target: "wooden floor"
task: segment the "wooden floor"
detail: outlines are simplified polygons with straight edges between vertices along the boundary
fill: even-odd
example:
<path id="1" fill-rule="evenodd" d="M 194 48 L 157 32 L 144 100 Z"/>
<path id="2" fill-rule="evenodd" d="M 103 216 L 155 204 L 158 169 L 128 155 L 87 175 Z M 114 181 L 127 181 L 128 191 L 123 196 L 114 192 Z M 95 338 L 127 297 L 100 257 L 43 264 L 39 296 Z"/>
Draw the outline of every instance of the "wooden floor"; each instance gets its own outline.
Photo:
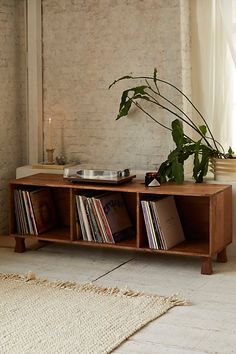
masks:
<path id="1" fill-rule="evenodd" d="M 54 280 L 62 279 L 80 282 L 95 282 L 102 285 L 123 287 L 127 287 L 150 293 L 156 293 L 162 295 L 169 295 L 178 293 L 189 300 L 191 304 L 187 306 L 176 307 L 160 318 L 151 323 L 134 335 L 118 348 L 114 353 L 123 354 L 201 354 L 205 353 L 224 354 L 236 353 L 236 256 L 230 256 L 227 264 L 213 263 L 214 274 L 209 276 L 200 274 L 200 259 L 190 259 L 181 257 L 165 256 L 99 249 L 93 249 L 54 244 L 48 244 L 40 249 L 34 244 L 28 244 L 28 252 L 21 254 L 13 253 L 13 243 L 9 238 L 0 236 L 0 273 L 16 273 L 26 274 L 30 270 L 36 273 L 38 277 Z"/>

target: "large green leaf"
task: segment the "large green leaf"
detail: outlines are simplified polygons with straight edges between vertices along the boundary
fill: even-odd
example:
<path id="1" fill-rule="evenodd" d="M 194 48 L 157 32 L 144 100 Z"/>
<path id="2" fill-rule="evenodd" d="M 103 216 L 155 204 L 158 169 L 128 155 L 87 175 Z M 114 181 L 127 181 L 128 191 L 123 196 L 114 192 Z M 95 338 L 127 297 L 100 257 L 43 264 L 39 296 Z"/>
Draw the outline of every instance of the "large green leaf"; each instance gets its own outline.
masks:
<path id="1" fill-rule="evenodd" d="M 189 144 L 189 143 L 185 144 L 184 144 L 181 150 L 181 153 L 179 155 L 179 161 L 182 162 L 183 162 L 189 158 L 189 156 L 193 155 L 195 151 L 195 144 L 193 143 Z"/>
<path id="2" fill-rule="evenodd" d="M 162 162 L 158 170 L 158 174 L 160 177 L 161 183 L 165 183 L 167 180 L 166 178 L 167 172 L 169 168 L 169 163 L 167 159 L 165 162 L 164 160 L 163 164 Z"/>
<path id="3" fill-rule="evenodd" d="M 119 108 L 119 112 L 116 119 L 117 120 L 122 117 L 128 115 L 133 100 L 141 98 L 142 99 L 144 99 L 150 101 L 150 99 L 145 91 L 146 87 L 147 89 L 149 87 L 146 85 L 142 85 L 140 86 L 134 87 L 130 89 L 123 91 Z"/>
<path id="4" fill-rule="evenodd" d="M 140 86 L 134 87 L 126 90 L 122 93 L 120 105 L 120 109 L 122 109 L 123 106 L 129 98 L 131 98 L 136 95 L 140 94 L 142 97 L 142 95 L 146 95 L 145 89 L 149 87 L 146 85 L 142 85 Z M 132 94 L 129 96 L 130 92 Z"/>
<path id="5" fill-rule="evenodd" d="M 126 102 L 128 98 L 128 96 L 129 90 L 124 90 L 126 91 L 123 91 L 121 98 L 120 106 L 119 107 L 119 111 L 121 110 L 126 103 Z"/>
<path id="6" fill-rule="evenodd" d="M 150 96 L 138 94 L 135 94 L 132 98 L 132 100 L 141 99 L 149 101 L 150 101 L 152 100 L 148 97 Z"/>
<path id="7" fill-rule="evenodd" d="M 198 178 L 198 176 L 200 168 L 201 168 L 200 163 L 200 159 L 199 154 L 201 146 L 201 139 L 195 143 L 194 146 L 194 152 L 193 169 L 193 177 L 196 181 Z"/>
<path id="8" fill-rule="evenodd" d="M 193 177 L 195 180 L 195 182 L 198 178 L 199 168 L 200 168 L 199 153 L 197 150 L 194 155 L 194 160 L 193 165 L 194 163 L 193 170 Z"/>
<path id="9" fill-rule="evenodd" d="M 130 99 L 129 99 L 123 103 L 120 109 L 116 119 L 117 120 L 122 117 L 125 116 L 127 116 L 129 111 L 132 104 L 132 100 Z"/>
<path id="10" fill-rule="evenodd" d="M 145 89 L 149 87 L 146 85 L 142 85 L 140 86 L 134 87 L 129 90 L 132 91 L 133 91 L 135 95 L 138 94 L 144 95 L 146 94 Z"/>
<path id="11" fill-rule="evenodd" d="M 199 183 L 203 182 L 203 177 L 206 176 L 206 175 L 208 171 L 209 160 L 212 154 L 212 149 L 211 149 L 205 145 L 201 144 L 198 151 L 195 152 L 194 163 L 193 172 L 193 176 L 196 182 Z"/>
<path id="12" fill-rule="evenodd" d="M 207 129 L 205 125 L 202 125 L 198 127 L 199 130 L 203 136 L 205 136 L 207 132 Z"/>
<path id="13" fill-rule="evenodd" d="M 175 143 L 178 148 L 182 147 L 184 142 L 184 136 L 182 123 L 178 120 L 180 119 L 174 119 L 176 120 L 172 121 L 172 136 Z"/>
<path id="14" fill-rule="evenodd" d="M 172 163 L 172 173 L 175 179 L 175 182 L 178 184 L 182 184 L 184 181 L 184 168 L 183 163 L 180 163 L 177 157 Z"/>
<path id="15" fill-rule="evenodd" d="M 178 149 L 177 148 L 173 150 L 169 153 L 168 157 L 168 161 L 173 162 L 178 156 Z"/>
<path id="16" fill-rule="evenodd" d="M 168 180 L 169 181 L 174 181 L 178 184 L 182 184 L 184 180 L 184 166 L 182 161 L 181 163 L 179 159 L 180 153 L 179 151 L 176 147 L 176 149 L 170 152 L 166 161 L 162 163 L 160 167 L 159 166 L 158 174 L 160 175 L 162 183 Z"/>

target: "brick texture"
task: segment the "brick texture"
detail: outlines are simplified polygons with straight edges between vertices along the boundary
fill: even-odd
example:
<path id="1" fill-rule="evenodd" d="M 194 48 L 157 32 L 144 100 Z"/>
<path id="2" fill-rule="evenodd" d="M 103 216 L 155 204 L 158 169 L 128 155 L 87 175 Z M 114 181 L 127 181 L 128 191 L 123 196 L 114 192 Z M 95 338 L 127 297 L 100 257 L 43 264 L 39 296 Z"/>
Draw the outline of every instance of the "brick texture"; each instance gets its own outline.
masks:
<path id="1" fill-rule="evenodd" d="M 26 126 L 25 119 L 25 101 L 26 97 L 25 92 L 25 65 L 24 50 L 25 46 L 24 23 L 24 2 L 21 0 L 0 0 L 0 41 L 1 45 L 0 50 L 0 94 L 1 98 L 0 109 L 0 198 L 0 234 L 6 234 L 7 231 L 8 219 L 7 211 L 8 207 L 8 185 L 9 179 L 15 177 L 15 171 L 17 167 L 25 163 L 26 159 L 25 154 L 26 145 L 25 130 Z"/>
<path id="2" fill-rule="evenodd" d="M 156 169 L 167 156 L 173 145 L 170 133 L 153 122 L 141 112 L 134 109 L 129 117 L 115 121 L 122 89 L 127 88 L 128 82 L 121 83 L 109 90 L 108 85 L 119 77 L 131 73 L 138 75 L 152 75 L 154 67 L 158 67 L 159 77 L 168 80 L 189 93 L 190 89 L 189 34 L 189 26 L 188 21 L 189 13 L 188 0 L 51 0 L 43 0 L 43 73 L 44 125 L 44 151 L 47 147 L 48 119 L 51 115 L 53 122 L 53 143 L 55 147 L 55 155 L 65 154 L 67 159 L 106 167 L 113 165 L 148 170 Z M 160 109 L 150 112 L 168 125 L 173 117 Z M 182 98 L 170 90 L 166 92 L 178 105 L 183 106 Z"/>

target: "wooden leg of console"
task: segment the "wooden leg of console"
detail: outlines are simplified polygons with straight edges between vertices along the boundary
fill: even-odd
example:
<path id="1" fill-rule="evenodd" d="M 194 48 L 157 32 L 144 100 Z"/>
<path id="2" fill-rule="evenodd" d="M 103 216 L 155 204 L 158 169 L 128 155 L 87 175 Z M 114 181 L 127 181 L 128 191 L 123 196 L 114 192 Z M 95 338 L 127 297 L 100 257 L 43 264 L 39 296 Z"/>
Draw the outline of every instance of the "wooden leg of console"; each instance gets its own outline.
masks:
<path id="1" fill-rule="evenodd" d="M 227 261 L 227 256 L 226 249 L 225 247 L 222 251 L 217 254 L 217 262 L 224 263 L 228 262 Z"/>
<path id="2" fill-rule="evenodd" d="M 203 257 L 202 259 L 201 270 L 201 274 L 210 275 L 212 274 L 212 261 L 211 257 Z"/>
<path id="3" fill-rule="evenodd" d="M 22 238 L 15 237 L 15 252 L 20 253 L 21 253 L 25 252 L 26 248 L 25 247 L 25 240 L 26 239 Z"/>

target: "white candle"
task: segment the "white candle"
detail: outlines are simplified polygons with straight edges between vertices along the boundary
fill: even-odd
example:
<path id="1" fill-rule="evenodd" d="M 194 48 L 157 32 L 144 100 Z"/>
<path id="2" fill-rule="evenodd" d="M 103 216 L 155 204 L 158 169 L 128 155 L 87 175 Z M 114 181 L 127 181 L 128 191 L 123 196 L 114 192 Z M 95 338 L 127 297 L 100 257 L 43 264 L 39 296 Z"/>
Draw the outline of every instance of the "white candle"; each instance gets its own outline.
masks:
<path id="1" fill-rule="evenodd" d="M 53 148 L 52 145 L 52 128 L 51 124 L 52 126 L 52 121 L 51 117 L 49 117 L 48 124 L 48 149 L 52 149 Z"/>

